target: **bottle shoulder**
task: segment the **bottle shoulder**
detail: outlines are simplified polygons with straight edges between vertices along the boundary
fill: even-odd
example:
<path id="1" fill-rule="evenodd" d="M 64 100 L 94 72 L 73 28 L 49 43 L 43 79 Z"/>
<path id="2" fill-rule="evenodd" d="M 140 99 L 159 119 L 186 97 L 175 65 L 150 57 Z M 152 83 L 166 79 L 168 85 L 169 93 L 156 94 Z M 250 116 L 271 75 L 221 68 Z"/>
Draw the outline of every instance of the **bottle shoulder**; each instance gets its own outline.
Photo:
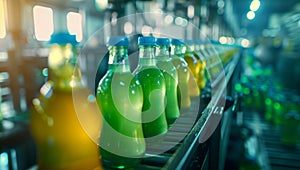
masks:
<path id="1" fill-rule="evenodd" d="M 172 62 L 171 61 L 171 60 L 167 61 L 157 61 L 157 66 L 161 71 L 162 73 L 166 73 L 165 72 L 171 75 L 176 76 L 177 74 L 176 68 Z"/>
<path id="2" fill-rule="evenodd" d="M 135 70 L 133 74 L 136 76 L 136 75 L 141 74 L 145 74 L 158 75 L 162 74 L 160 70 L 156 65 L 151 65 L 153 66 L 138 66 L 136 70 Z"/>
<path id="3" fill-rule="evenodd" d="M 141 82 L 141 84 L 142 84 L 146 82 L 152 84 L 158 83 L 159 84 L 165 81 L 163 74 L 159 68 L 155 67 L 149 67 L 151 68 L 146 68 L 142 69 L 135 73 L 135 78 L 136 76 L 137 80 Z"/>
<path id="4" fill-rule="evenodd" d="M 111 89 L 112 88 L 118 88 L 119 85 L 121 88 L 129 86 L 128 88 L 132 88 L 140 86 L 139 82 L 137 80 L 131 72 L 120 72 L 108 71 L 100 81 L 98 85 L 97 92 L 98 93 L 106 91 Z"/>
<path id="5" fill-rule="evenodd" d="M 175 67 L 178 67 L 179 65 L 183 67 L 188 67 L 188 65 L 184 58 L 182 57 L 173 57 L 172 56 L 171 61 Z"/>

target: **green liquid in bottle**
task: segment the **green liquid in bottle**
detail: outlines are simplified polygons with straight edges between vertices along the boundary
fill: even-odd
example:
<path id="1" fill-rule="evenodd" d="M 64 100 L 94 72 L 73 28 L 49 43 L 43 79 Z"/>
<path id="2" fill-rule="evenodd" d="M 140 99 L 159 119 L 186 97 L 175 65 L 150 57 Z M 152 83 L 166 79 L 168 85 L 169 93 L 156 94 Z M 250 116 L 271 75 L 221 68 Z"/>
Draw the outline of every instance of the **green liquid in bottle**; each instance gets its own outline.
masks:
<path id="1" fill-rule="evenodd" d="M 165 80 L 162 73 L 156 66 L 154 57 L 154 53 L 155 37 L 139 37 L 138 41 L 139 47 L 139 61 L 137 69 L 134 72 L 135 78 L 141 83 L 143 91 L 144 98 L 143 103 L 142 115 L 143 129 L 144 137 L 149 138 L 147 137 L 152 137 L 164 134 L 167 132 L 168 128 L 165 112 L 165 101 L 166 87 Z"/>
<path id="2" fill-rule="evenodd" d="M 116 168 L 122 166 L 127 167 L 131 167 L 139 163 L 138 157 L 143 156 L 145 149 L 145 144 L 141 121 L 141 112 L 143 97 L 141 86 L 133 77 L 130 72 L 124 73 L 120 73 L 108 72 L 100 82 L 97 92 L 97 100 L 101 109 L 105 122 L 103 125 L 100 141 L 102 160 L 105 165 Z"/>
<path id="3" fill-rule="evenodd" d="M 165 113 L 165 107 L 164 103 L 165 95 L 165 81 L 163 76 L 159 69 L 155 67 L 149 67 L 147 68 L 141 68 L 137 70 L 135 76 L 141 84 L 143 89 L 144 98 L 143 111 L 142 116 L 144 136 L 146 137 L 150 137 L 166 133 L 167 131 L 167 125 Z"/>
<path id="4" fill-rule="evenodd" d="M 108 71 L 100 81 L 97 90 L 97 100 L 103 116 L 103 126 L 100 141 L 100 151 L 102 156 L 102 160 L 105 166 L 108 166 L 114 168 L 128 168 L 136 166 L 140 162 L 140 158 L 144 155 L 146 149 L 142 126 L 142 120 L 141 115 L 143 100 L 143 92 L 140 84 L 131 74 L 127 58 L 128 56 L 127 51 L 128 39 L 124 37 L 111 37 L 109 43 L 115 46 L 110 46 L 110 55 Z M 115 40 L 122 43 L 116 45 Z"/>
<path id="5" fill-rule="evenodd" d="M 168 49 L 169 45 L 169 40 L 166 38 L 158 38 L 156 42 L 157 42 L 158 47 L 156 49 L 156 65 L 160 70 L 163 74 L 165 80 L 166 88 L 166 105 L 165 112 L 168 125 L 170 127 L 180 115 L 178 103 L 177 92 L 178 81 L 178 77 L 176 69 L 172 63 L 170 58 L 169 55 Z"/>
<path id="6" fill-rule="evenodd" d="M 166 105 L 165 112 L 167 120 L 169 126 L 172 125 L 179 116 L 180 114 L 178 105 L 177 90 L 178 83 L 177 82 L 177 72 L 175 68 L 172 64 L 170 60 L 166 61 L 157 61 L 157 65 L 159 69 L 160 68 L 163 74 L 165 80 L 166 86 L 166 99 L 167 104 Z"/>

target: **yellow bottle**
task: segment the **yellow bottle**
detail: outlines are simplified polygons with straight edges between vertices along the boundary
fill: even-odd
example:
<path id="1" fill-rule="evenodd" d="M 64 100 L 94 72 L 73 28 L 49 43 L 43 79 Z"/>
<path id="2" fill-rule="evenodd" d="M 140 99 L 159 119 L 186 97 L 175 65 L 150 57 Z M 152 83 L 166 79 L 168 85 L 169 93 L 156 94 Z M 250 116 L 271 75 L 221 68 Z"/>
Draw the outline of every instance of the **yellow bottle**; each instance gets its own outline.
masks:
<path id="1" fill-rule="evenodd" d="M 206 63 L 204 55 L 201 50 L 201 46 L 200 44 L 201 42 L 196 40 L 194 46 L 194 54 L 200 63 L 201 66 L 200 69 L 198 77 L 198 86 L 200 89 L 200 90 L 204 88 L 206 85 L 206 80 L 205 76 L 206 68 Z"/>
<path id="2" fill-rule="evenodd" d="M 80 70 L 76 65 L 76 60 L 77 54 L 75 46 L 76 42 L 75 37 L 65 33 L 60 33 L 52 35 L 50 43 L 51 43 L 49 59 L 49 81 L 42 86 L 39 96 L 33 100 L 33 107 L 30 119 L 30 128 L 37 147 L 37 161 L 39 169 L 98 169 L 102 169 L 99 152 L 98 153 L 97 143 L 102 123 L 99 110 L 95 98 L 86 87 L 81 84 L 81 74 Z"/>
<path id="3" fill-rule="evenodd" d="M 198 85 L 199 73 L 201 68 L 201 64 L 199 60 L 196 57 L 194 53 L 194 46 L 192 40 L 186 40 L 185 43 L 185 47 L 186 49 L 184 54 L 184 58 L 188 65 L 190 72 L 190 76 L 188 86 L 189 84 L 189 95 L 192 97 L 196 97 L 200 95 L 200 91 Z"/>
<path id="4" fill-rule="evenodd" d="M 178 100 L 180 108 L 189 108 L 191 104 L 191 100 L 189 95 L 189 91 L 188 82 L 189 82 L 190 74 L 187 62 L 184 60 L 183 51 L 183 46 L 184 44 L 181 40 L 177 39 L 172 39 L 171 42 L 171 61 L 172 63 L 175 67 L 177 71 L 178 77 L 178 89 L 177 94 L 178 92 Z"/>

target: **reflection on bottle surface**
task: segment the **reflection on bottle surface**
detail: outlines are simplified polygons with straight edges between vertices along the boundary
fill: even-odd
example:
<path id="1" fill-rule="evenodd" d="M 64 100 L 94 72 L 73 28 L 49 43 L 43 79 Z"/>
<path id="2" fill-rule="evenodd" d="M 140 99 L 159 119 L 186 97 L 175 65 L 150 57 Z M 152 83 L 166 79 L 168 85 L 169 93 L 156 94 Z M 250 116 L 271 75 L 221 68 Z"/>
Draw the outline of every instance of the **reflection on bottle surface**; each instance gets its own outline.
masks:
<path id="1" fill-rule="evenodd" d="M 50 49 L 49 64 L 50 73 L 48 82 L 41 88 L 39 97 L 33 100 L 33 108 L 30 120 L 30 127 L 37 147 L 38 163 L 39 169 L 102 169 L 96 142 L 100 132 L 101 124 L 101 120 L 99 114 L 99 110 L 94 96 L 91 95 L 90 91 L 81 84 L 81 74 L 79 68 L 75 66 L 76 56 L 75 41 L 75 37 L 63 33 L 61 34 L 54 34 L 51 40 L 53 44 Z"/>
<path id="2" fill-rule="evenodd" d="M 97 91 L 97 101 L 102 112 L 104 121 L 100 140 L 100 151 L 102 156 L 102 160 L 105 166 L 108 166 L 114 168 L 127 168 L 132 167 L 139 163 L 140 159 L 139 158 L 143 156 L 145 151 L 145 143 L 141 120 L 141 113 L 143 101 L 143 92 L 140 84 L 133 76 L 130 71 L 129 64 L 127 58 L 128 57 L 127 50 L 129 43 L 127 38 L 122 36 L 114 36 L 109 39 L 108 45 L 110 53 L 108 71 L 100 81 Z"/>
<path id="3" fill-rule="evenodd" d="M 134 72 L 135 76 L 142 86 L 144 97 L 142 113 L 143 128 L 144 136 L 147 137 L 151 137 L 163 134 L 167 132 L 168 127 L 165 112 L 165 97 L 166 89 L 165 80 L 160 70 L 156 67 L 154 57 L 154 53 L 155 37 L 139 37 L 139 63 L 137 68 Z"/>
<path id="4" fill-rule="evenodd" d="M 188 81 L 190 77 L 190 75 L 188 65 L 182 56 L 182 52 L 183 42 L 177 39 L 172 39 L 171 44 L 172 42 L 172 51 L 171 60 L 177 71 L 178 75 L 178 88 L 179 102 L 180 108 L 189 108 L 191 104 L 188 87 Z"/>
<path id="5" fill-rule="evenodd" d="M 194 47 L 192 43 L 194 43 L 191 41 L 186 41 L 185 44 L 186 48 L 186 52 L 184 54 L 184 59 L 187 63 L 189 68 L 190 74 L 190 75 L 188 83 L 189 89 L 189 95 L 192 97 L 196 97 L 200 95 L 200 91 L 197 83 L 199 79 L 199 74 L 201 66 L 201 64 L 194 54 Z"/>
<path id="6" fill-rule="evenodd" d="M 168 125 L 169 126 L 171 126 L 179 116 L 180 115 L 178 103 L 177 92 L 178 81 L 178 77 L 176 69 L 172 63 L 168 52 L 170 43 L 168 38 L 157 38 L 156 41 L 157 46 L 156 51 L 156 64 L 163 74 L 165 80 L 166 86 L 166 105 L 165 112 Z"/>

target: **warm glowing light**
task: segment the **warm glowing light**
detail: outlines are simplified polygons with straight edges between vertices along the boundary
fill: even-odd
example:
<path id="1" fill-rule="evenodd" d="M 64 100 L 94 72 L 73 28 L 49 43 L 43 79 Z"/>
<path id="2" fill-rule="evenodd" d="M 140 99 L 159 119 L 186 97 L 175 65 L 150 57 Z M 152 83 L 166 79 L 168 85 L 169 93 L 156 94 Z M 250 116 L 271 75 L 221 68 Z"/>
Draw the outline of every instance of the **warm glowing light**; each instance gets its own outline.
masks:
<path id="1" fill-rule="evenodd" d="M 76 39 L 79 43 L 83 38 L 82 23 L 82 15 L 79 13 L 73 12 L 69 12 L 67 15 L 67 27 L 70 34 L 76 35 Z"/>
<path id="2" fill-rule="evenodd" d="M 247 48 L 245 47 L 249 47 L 250 43 L 248 39 L 242 39 L 241 42 L 241 46 Z"/>
<path id="3" fill-rule="evenodd" d="M 181 17 L 176 17 L 175 20 L 175 24 L 181 26 L 185 26 L 183 27 L 187 26 L 188 22 L 187 20 Z"/>
<path id="4" fill-rule="evenodd" d="M 190 5 L 188 7 L 188 16 L 189 18 L 193 18 L 194 16 L 194 6 Z"/>
<path id="5" fill-rule="evenodd" d="M 171 24 L 172 23 L 174 19 L 173 16 L 169 15 L 167 15 L 164 19 L 165 23 L 167 24 Z"/>
<path id="6" fill-rule="evenodd" d="M 223 36 L 222 35 L 219 39 L 219 42 L 222 44 L 226 44 L 227 42 L 227 38 Z"/>
<path id="7" fill-rule="evenodd" d="M 227 43 L 230 44 L 234 44 L 235 40 L 233 37 L 228 37 L 227 39 Z"/>
<path id="8" fill-rule="evenodd" d="M 259 9 L 260 5 L 260 1 L 258 0 L 253 0 L 250 5 L 250 10 L 253 11 L 257 11 Z"/>
<path id="9" fill-rule="evenodd" d="M 46 41 L 50 40 L 50 37 L 54 30 L 53 17 L 53 11 L 51 8 L 40 6 L 34 6 L 33 9 L 34 27 L 35 35 L 36 39 L 42 41 Z"/>
<path id="10" fill-rule="evenodd" d="M 247 14 L 247 18 L 250 20 L 253 20 L 255 17 L 255 13 L 253 11 L 249 11 Z"/>
<path id="11" fill-rule="evenodd" d="M 0 0 L 0 38 L 4 38 L 6 35 L 6 27 L 5 18 L 4 1 L 2 0 Z"/>
<path id="12" fill-rule="evenodd" d="M 152 32 L 153 34 L 153 30 L 152 27 L 145 25 L 142 27 L 142 35 L 145 36 L 149 36 Z"/>
<path id="13" fill-rule="evenodd" d="M 95 5 L 96 9 L 101 11 L 102 10 L 106 9 L 108 5 L 108 0 L 95 0 Z"/>
<path id="14" fill-rule="evenodd" d="M 126 22 L 124 25 L 124 30 L 125 34 L 131 34 L 133 31 L 133 26 L 131 22 Z"/>

